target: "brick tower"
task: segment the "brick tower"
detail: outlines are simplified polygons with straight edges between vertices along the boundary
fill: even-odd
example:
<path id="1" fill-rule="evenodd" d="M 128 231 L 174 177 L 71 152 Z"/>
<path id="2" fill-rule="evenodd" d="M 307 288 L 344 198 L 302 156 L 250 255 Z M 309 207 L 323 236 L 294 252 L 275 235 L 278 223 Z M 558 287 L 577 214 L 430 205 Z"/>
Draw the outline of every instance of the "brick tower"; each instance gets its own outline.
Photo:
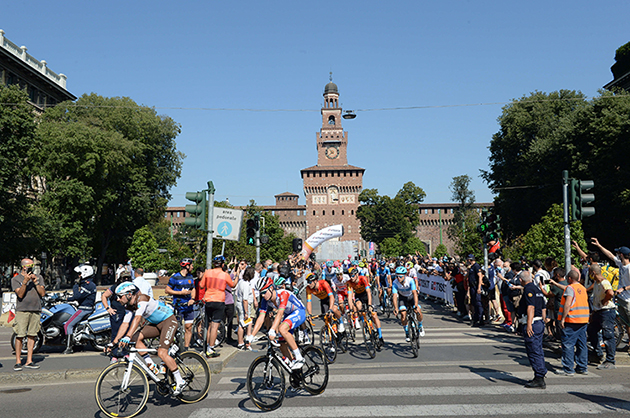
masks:
<path id="1" fill-rule="evenodd" d="M 307 237 L 325 227 L 342 223 L 344 227 L 344 236 L 339 240 L 344 241 L 354 240 L 360 243 L 360 224 L 356 216 L 356 212 L 359 205 L 358 197 L 362 190 L 362 180 L 365 169 L 359 167 L 348 165 L 347 154 L 348 133 L 343 131 L 342 124 L 342 110 L 339 104 L 339 95 L 337 85 L 331 81 L 324 87 L 324 106 L 321 110 L 322 118 L 322 127 L 316 135 L 317 165 L 301 170 L 306 201 Z"/>

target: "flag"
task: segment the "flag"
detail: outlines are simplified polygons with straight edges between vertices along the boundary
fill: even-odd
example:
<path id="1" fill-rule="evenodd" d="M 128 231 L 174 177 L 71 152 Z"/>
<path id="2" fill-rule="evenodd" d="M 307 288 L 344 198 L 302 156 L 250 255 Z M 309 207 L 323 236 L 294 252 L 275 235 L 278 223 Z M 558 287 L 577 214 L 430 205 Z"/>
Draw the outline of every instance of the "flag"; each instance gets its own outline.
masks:
<path id="1" fill-rule="evenodd" d="M 8 323 L 10 323 L 15 317 L 14 311 L 12 310 L 9 311 L 8 319 Z"/>

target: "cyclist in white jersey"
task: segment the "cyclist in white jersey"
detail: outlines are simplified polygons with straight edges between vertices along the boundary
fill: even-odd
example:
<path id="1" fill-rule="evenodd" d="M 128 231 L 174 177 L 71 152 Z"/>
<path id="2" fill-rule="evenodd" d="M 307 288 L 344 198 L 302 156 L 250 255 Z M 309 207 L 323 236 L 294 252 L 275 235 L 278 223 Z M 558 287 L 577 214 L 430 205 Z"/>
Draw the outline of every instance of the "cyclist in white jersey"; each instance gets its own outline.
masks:
<path id="1" fill-rule="evenodd" d="M 116 293 L 119 301 L 127 311 L 118 333 L 113 342 L 124 348 L 132 341 L 136 342 L 136 348 L 141 352 L 147 348 L 142 339 L 147 338 L 160 337 L 160 343 L 157 353 L 160 358 L 172 373 L 176 381 L 174 392 L 177 396 L 184 389 L 185 383 L 177 367 L 175 360 L 167 352 L 172 345 L 178 325 L 173 311 L 171 307 L 140 292 L 139 288 L 131 282 L 125 282 L 117 286 Z M 143 358 L 150 369 L 157 374 L 160 370 L 154 363 L 150 355 L 144 352 Z M 147 324 L 139 331 L 138 328 L 143 318 Z"/>
<path id="2" fill-rule="evenodd" d="M 408 270 L 404 267 L 398 267 L 395 272 L 396 276 L 396 280 L 393 281 L 392 289 L 394 309 L 394 313 L 397 317 L 399 310 L 401 314 L 401 323 L 404 328 L 406 336 L 406 342 L 410 341 L 408 330 L 408 323 L 406 315 L 407 309 L 414 309 L 417 313 L 419 325 L 419 332 L 420 336 L 424 336 L 424 332 L 422 324 L 423 315 L 422 314 L 420 305 L 418 303 L 418 296 L 416 284 L 413 278 L 407 276 Z"/>

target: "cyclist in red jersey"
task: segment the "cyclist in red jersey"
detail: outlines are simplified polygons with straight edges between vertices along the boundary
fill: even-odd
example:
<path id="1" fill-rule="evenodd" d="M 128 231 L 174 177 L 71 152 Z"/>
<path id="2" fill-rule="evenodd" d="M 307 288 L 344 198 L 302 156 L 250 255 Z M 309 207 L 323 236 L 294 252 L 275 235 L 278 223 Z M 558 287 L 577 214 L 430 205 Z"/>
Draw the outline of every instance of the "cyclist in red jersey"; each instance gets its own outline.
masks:
<path id="1" fill-rule="evenodd" d="M 356 267 L 352 267 L 348 270 L 350 275 L 350 280 L 348 283 L 348 299 L 350 308 L 355 312 L 361 309 L 364 304 L 368 307 L 372 307 L 372 299 L 368 277 L 358 275 L 358 271 Z M 382 336 L 381 323 L 375 311 L 371 310 L 372 317 L 377 327 L 378 334 L 381 345 L 384 345 L 384 341 Z"/>
<path id="2" fill-rule="evenodd" d="M 338 329 L 341 334 L 346 331 L 343 323 L 341 320 L 341 314 L 334 296 L 333 290 L 325 279 L 318 280 L 314 273 L 307 273 L 306 280 L 308 284 L 306 288 L 306 307 L 308 315 L 312 315 L 312 304 L 311 300 L 313 295 L 320 299 L 320 305 L 322 314 L 332 311 L 339 324 Z"/>

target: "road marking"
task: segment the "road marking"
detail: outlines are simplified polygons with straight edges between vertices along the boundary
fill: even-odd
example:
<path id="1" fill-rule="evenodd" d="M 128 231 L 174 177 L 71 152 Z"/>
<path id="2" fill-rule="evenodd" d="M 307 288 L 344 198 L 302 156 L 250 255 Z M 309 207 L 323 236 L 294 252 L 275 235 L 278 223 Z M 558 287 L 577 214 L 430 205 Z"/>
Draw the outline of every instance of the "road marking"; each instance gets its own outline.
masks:
<path id="1" fill-rule="evenodd" d="M 618 413 L 630 413 L 630 402 L 622 401 L 611 401 L 601 405 L 596 403 L 589 402 L 571 403 L 551 403 L 547 404 L 533 403 L 512 403 L 503 405 L 491 404 L 450 404 L 428 405 L 392 405 L 297 407 L 282 407 L 277 410 L 264 413 L 265 418 L 279 418 L 310 417 L 320 418 L 339 417 L 357 417 L 361 416 L 380 417 L 412 417 L 435 416 L 499 416 L 527 414 L 529 416 L 556 415 L 560 413 L 567 416 L 583 414 Z M 257 409 L 247 410 L 236 408 L 206 408 L 197 410 L 189 418 L 228 417 L 232 418 L 251 417 L 252 412 L 261 412 Z"/>

